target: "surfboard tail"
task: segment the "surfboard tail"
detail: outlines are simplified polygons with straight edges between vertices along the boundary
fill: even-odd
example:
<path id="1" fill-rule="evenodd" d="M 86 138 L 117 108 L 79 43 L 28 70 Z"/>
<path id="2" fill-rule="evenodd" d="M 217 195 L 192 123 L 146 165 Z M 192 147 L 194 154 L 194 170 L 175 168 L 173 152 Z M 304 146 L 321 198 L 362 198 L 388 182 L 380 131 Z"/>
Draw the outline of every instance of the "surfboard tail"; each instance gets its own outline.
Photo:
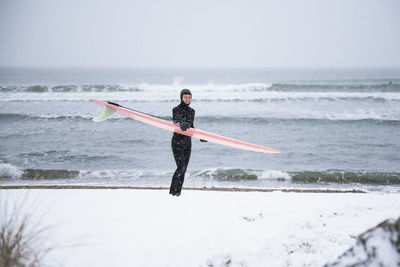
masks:
<path id="1" fill-rule="evenodd" d="M 93 118 L 93 121 L 98 122 L 104 121 L 114 114 L 117 111 L 106 106 L 104 106 L 103 112 L 97 117 Z"/>

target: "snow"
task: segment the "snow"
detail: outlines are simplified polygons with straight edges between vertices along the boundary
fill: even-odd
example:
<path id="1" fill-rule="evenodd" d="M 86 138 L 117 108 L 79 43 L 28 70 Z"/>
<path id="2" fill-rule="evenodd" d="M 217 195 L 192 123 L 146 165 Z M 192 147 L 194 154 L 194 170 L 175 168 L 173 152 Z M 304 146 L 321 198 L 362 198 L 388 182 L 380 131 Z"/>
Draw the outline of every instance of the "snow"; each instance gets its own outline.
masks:
<path id="1" fill-rule="evenodd" d="M 346 266 L 376 266 L 395 267 L 400 266 L 400 249 L 399 244 L 400 238 L 400 216 L 397 221 L 393 219 L 389 219 L 381 223 L 375 227 L 358 236 L 356 244 L 340 256 L 337 261 L 328 264 L 327 266 L 345 267 Z"/>
<path id="2" fill-rule="evenodd" d="M 0 201 L 16 202 L 26 198 L 22 212 L 31 212 L 33 216 L 51 231 L 49 242 L 53 244 L 54 249 L 47 259 L 51 266 L 251 266 L 321 266 L 332 261 L 356 243 L 355 237 L 388 218 L 397 218 L 400 214 L 400 194 L 358 193 L 321 193 L 245 192 L 183 191 L 180 197 L 171 197 L 166 190 L 130 190 L 126 189 L 102 190 L 87 189 L 75 190 L 36 190 L 20 189 L 18 190 L 0 190 Z M 39 205 L 42 212 L 37 212 L 37 209 L 29 206 Z M 384 249 L 385 244 L 376 244 Z M 386 255 L 382 249 L 381 255 Z"/>

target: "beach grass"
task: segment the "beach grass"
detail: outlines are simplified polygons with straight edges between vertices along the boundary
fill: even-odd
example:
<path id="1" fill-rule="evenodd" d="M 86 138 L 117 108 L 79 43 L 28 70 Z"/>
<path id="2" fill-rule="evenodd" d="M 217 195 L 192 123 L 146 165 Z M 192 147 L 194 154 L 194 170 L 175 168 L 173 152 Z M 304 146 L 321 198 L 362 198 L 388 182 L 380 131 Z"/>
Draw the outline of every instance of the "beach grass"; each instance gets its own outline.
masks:
<path id="1" fill-rule="evenodd" d="M 31 214 L 28 210 L 32 212 L 37 211 L 35 208 L 29 208 L 23 203 L 28 199 L 24 198 L 19 201 L 12 202 L 7 199 L 0 199 L 0 267 L 13 266 L 42 266 L 43 261 L 52 249 L 53 248 L 45 245 L 48 234 L 47 229 L 32 219 Z"/>

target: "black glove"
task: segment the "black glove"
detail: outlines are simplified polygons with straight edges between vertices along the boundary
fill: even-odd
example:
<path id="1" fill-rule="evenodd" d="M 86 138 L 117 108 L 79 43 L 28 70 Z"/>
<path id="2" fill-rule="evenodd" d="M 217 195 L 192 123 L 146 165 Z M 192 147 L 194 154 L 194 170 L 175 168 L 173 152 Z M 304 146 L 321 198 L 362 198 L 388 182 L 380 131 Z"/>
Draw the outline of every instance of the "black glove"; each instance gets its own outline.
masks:
<path id="1" fill-rule="evenodd" d="M 184 131 L 185 131 L 189 128 L 187 123 L 180 123 L 180 125 L 179 125 L 181 130 Z"/>
<path id="2" fill-rule="evenodd" d="M 207 140 L 201 139 L 200 138 L 200 142 L 209 142 Z"/>

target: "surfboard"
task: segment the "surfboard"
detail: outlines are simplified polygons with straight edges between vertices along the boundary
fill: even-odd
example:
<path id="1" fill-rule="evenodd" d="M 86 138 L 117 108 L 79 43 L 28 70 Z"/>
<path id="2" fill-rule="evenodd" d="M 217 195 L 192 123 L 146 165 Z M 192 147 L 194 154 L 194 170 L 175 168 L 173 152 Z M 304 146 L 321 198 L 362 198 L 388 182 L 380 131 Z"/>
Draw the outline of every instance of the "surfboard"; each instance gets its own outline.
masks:
<path id="1" fill-rule="evenodd" d="M 185 131 L 182 131 L 179 126 L 170 121 L 155 117 L 149 114 L 131 109 L 112 102 L 108 102 L 102 101 L 95 99 L 94 102 L 100 105 L 104 106 L 103 112 L 97 117 L 92 120 L 98 122 L 106 120 L 116 112 L 129 117 L 133 119 L 144 123 L 150 125 L 160 128 L 167 131 L 173 132 L 184 135 L 194 138 L 205 140 L 209 142 L 226 146 L 239 149 L 265 153 L 280 153 L 280 151 L 278 150 L 249 143 L 218 135 L 211 133 L 198 129 L 193 128 L 189 128 Z"/>

